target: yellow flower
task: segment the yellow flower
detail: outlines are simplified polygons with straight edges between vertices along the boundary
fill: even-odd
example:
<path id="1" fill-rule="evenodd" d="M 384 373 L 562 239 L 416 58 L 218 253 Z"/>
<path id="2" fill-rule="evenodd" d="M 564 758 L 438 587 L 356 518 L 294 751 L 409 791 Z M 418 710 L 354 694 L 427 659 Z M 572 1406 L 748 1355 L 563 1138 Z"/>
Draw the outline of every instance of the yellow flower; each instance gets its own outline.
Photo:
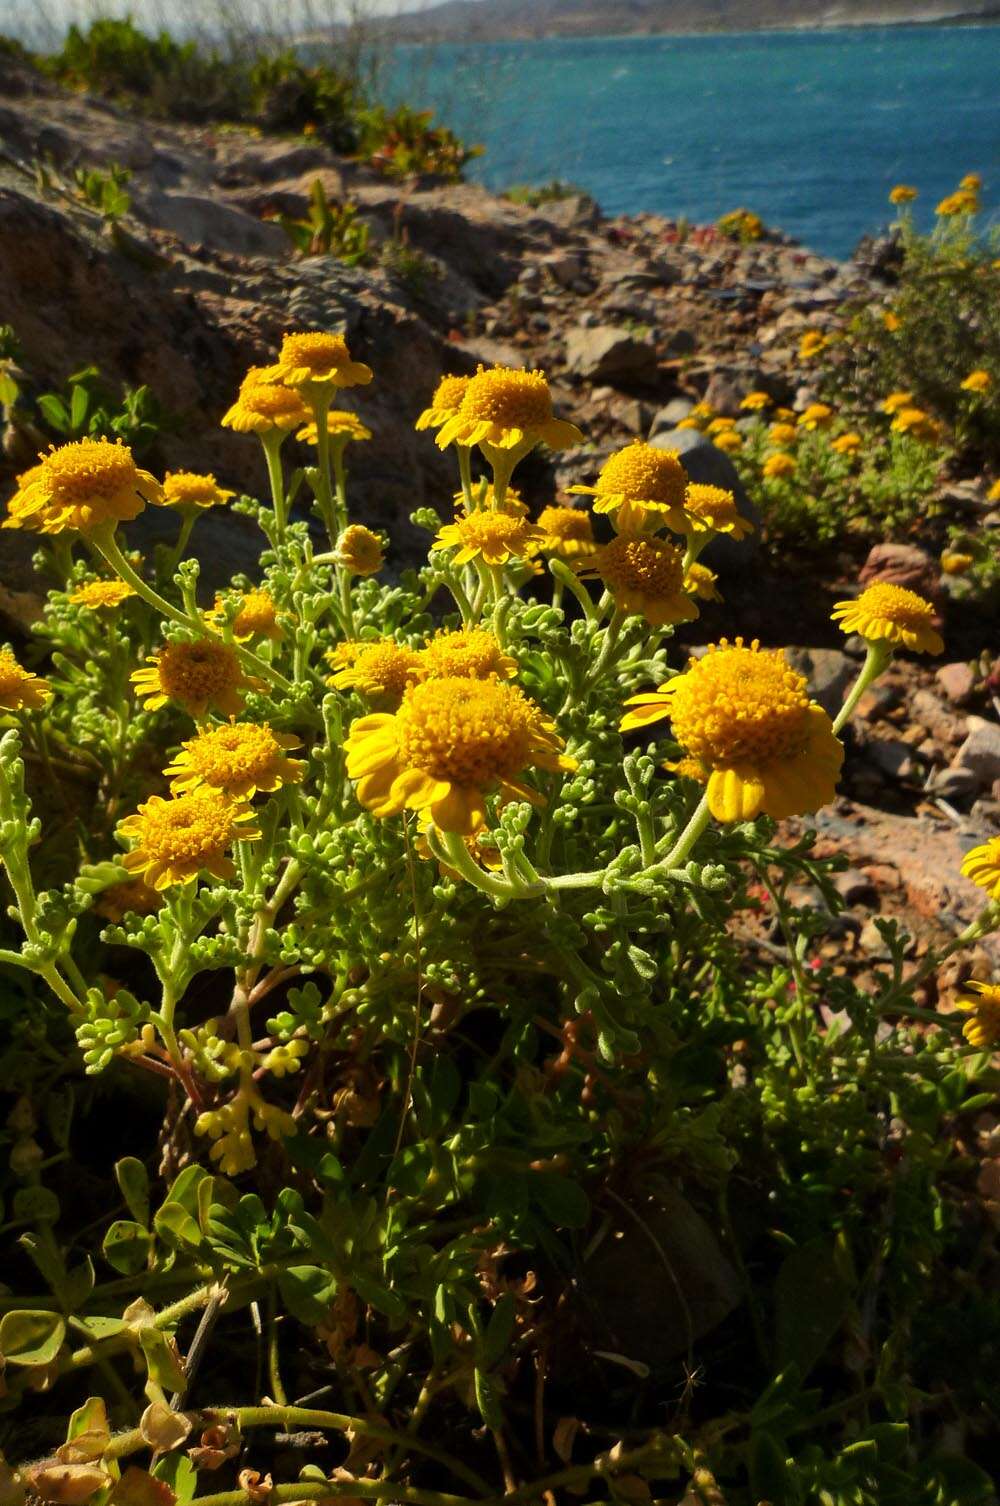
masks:
<path id="1" fill-rule="evenodd" d="M 636 440 L 611 455 L 602 467 L 595 486 L 571 486 L 570 493 L 595 496 L 594 511 L 600 513 L 616 512 L 615 525 L 620 530 L 628 533 L 651 524 L 654 528 L 663 524 L 679 532 L 685 531 L 686 522 L 683 509 L 687 475 L 677 453 Z"/>
<path id="2" fill-rule="evenodd" d="M 785 452 L 776 452 L 765 459 L 762 469 L 763 476 L 768 479 L 784 479 L 794 474 L 797 468 L 797 463 L 793 456 Z"/>
<path id="3" fill-rule="evenodd" d="M 551 392 L 544 374 L 538 371 L 523 371 L 498 366 L 488 370 L 481 369 L 468 383 L 458 412 L 441 427 L 436 442 L 442 449 L 453 443 L 488 446 L 500 449 L 530 448 L 541 441 L 554 449 L 568 448 L 583 441 L 583 434 L 574 424 L 553 418 Z"/>
<path id="4" fill-rule="evenodd" d="M 731 417 L 720 416 L 715 418 L 708 424 L 705 432 L 709 435 L 713 436 L 735 428 L 736 420 Z"/>
<path id="5" fill-rule="evenodd" d="M 363 525 L 349 525 L 338 537 L 334 551 L 339 565 L 353 575 L 366 576 L 377 574 L 384 564 L 384 552 L 381 540 L 376 534 Z"/>
<path id="6" fill-rule="evenodd" d="M 889 332 L 897 332 L 901 327 L 901 319 L 894 311 L 890 310 L 883 311 L 882 320 L 885 329 Z"/>
<path id="7" fill-rule="evenodd" d="M 945 197 L 937 204 L 935 212 L 938 216 L 947 218 L 961 215 L 978 213 L 979 203 L 977 193 L 961 190 Z"/>
<path id="8" fill-rule="evenodd" d="M 96 897 L 94 908 L 97 914 L 115 924 L 120 923 L 129 912 L 141 915 L 153 914 L 160 909 L 163 903 L 162 895 L 146 883 L 144 879 L 140 878 L 109 886 Z"/>
<path id="9" fill-rule="evenodd" d="M 620 534 L 606 545 L 599 547 L 596 554 L 579 572 L 582 577 L 599 578 L 611 593 L 619 610 L 643 616 L 651 626 L 660 627 L 696 619 L 699 610 L 685 593 L 682 550 L 655 536 Z"/>
<path id="10" fill-rule="evenodd" d="M 987 493 L 987 500 L 991 502 L 1000 502 L 1000 479 L 992 484 Z"/>
<path id="11" fill-rule="evenodd" d="M 439 382 L 436 388 L 429 407 L 423 410 L 415 424 L 416 429 L 439 428 L 457 415 L 471 379 L 469 376 L 457 376 L 445 375 Z"/>
<path id="12" fill-rule="evenodd" d="M 962 390 L 980 394 L 987 392 L 991 385 L 992 380 L 989 371 L 982 369 L 975 369 L 961 383 Z"/>
<path id="13" fill-rule="evenodd" d="M 468 507 L 464 490 L 457 491 L 452 495 L 458 513 L 466 514 L 471 510 L 498 511 L 524 517 L 528 516 L 529 510 L 517 488 L 511 485 L 507 486 L 501 505 L 497 505 L 495 489 L 492 482 L 487 483 L 483 477 L 473 483 L 472 492 L 472 509 Z"/>
<path id="14" fill-rule="evenodd" d="M 690 415 L 678 422 L 676 426 L 678 429 L 701 430 L 702 426 L 701 420 Z"/>
<path id="15" fill-rule="evenodd" d="M 898 410 L 891 425 L 893 431 L 908 435 L 913 438 L 926 443 L 932 443 L 940 437 L 940 427 L 924 410 L 914 407 Z"/>
<path id="16" fill-rule="evenodd" d="M 763 391 L 753 391 L 745 396 L 741 401 L 740 408 L 753 412 L 761 411 L 771 406 L 772 398 L 768 393 Z"/>
<path id="17" fill-rule="evenodd" d="M 418 654 L 425 675 L 429 678 L 451 678 L 484 679 L 492 677 L 510 679 L 517 673 L 517 662 L 504 652 L 494 634 L 483 628 L 443 630 L 434 635 Z"/>
<path id="18" fill-rule="evenodd" d="M 697 532 L 713 531 L 730 535 L 738 540 L 753 532 L 753 525 L 741 515 L 737 507 L 735 497 L 731 491 L 707 484 L 689 483 L 685 492 L 684 507 L 690 530 Z"/>
<path id="19" fill-rule="evenodd" d="M 984 889 L 993 900 L 1000 901 L 1000 837 L 993 837 L 986 842 L 969 850 L 965 855 L 961 864 L 961 873 L 979 887 Z"/>
<path id="20" fill-rule="evenodd" d="M 805 331 L 801 337 L 799 347 L 799 358 L 803 360 L 811 360 L 825 349 L 829 343 L 828 337 L 818 331 Z"/>
<path id="21" fill-rule="evenodd" d="M 423 676 L 424 668 L 420 653 L 389 638 L 344 642 L 328 653 L 326 657 L 335 671 L 328 682 L 337 689 L 355 689 L 368 696 L 389 698 L 398 702 L 407 687 Z"/>
<path id="22" fill-rule="evenodd" d="M 204 731 L 182 744 L 182 749 L 164 771 L 171 782 L 171 792 L 178 795 L 206 785 L 232 799 L 249 800 L 259 791 L 271 792 L 284 785 L 301 782 L 307 763 L 286 757 L 288 751 L 302 745 L 296 736 L 276 732 L 267 724 L 239 723 L 232 719 L 229 724 Z"/>
<path id="23" fill-rule="evenodd" d="M 990 1049 L 1000 1043 L 1000 986 L 974 981 L 967 985 L 980 996 L 975 999 L 956 999 L 956 1008 L 971 1015 L 963 1027 L 963 1034 L 970 1044 L 979 1049 Z"/>
<path id="24" fill-rule="evenodd" d="M 862 436 L 852 431 L 842 434 L 831 442 L 831 449 L 840 454 L 847 455 L 852 455 L 858 451 L 862 444 Z"/>
<path id="25" fill-rule="evenodd" d="M 307 423 L 310 416 L 309 411 L 298 392 L 275 381 L 264 380 L 262 373 L 271 369 L 255 367 L 250 369 L 243 381 L 236 401 L 221 419 L 222 425 L 241 433 L 271 434 L 286 433 Z"/>
<path id="26" fill-rule="evenodd" d="M 684 576 L 684 588 L 687 593 L 700 599 L 719 602 L 723 599 L 717 588 L 717 577 L 715 573 L 702 564 L 695 562 L 688 566 Z"/>
<path id="27" fill-rule="evenodd" d="M 575 769 L 575 761 L 565 756 L 552 722 L 517 687 L 498 679 L 445 678 L 429 680 L 407 689 L 397 713 L 365 716 L 353 724 L 345 744 L 348 776 L 357 781 L 358 801 L 380 818 L 398 814 L 407 808 L 426 812 L 440 831 L 470 835 L 485 823 L 485 798 L 491 793 L 540 805 L 542 798 L 522 776 L 533 767 L 554 771 Z"/>
<path id="28" fill-rule="evenodd" d="M 53 694 L 46 681 L 24 669 L 18 662 L 10 648 L 0 648 L 0 708 L 10 711 L 25 709 L 33 710 L 41 708 Z"/>
<path id="29" fill-rule="evenodd" d="M 799 426 L 808 430 L 813 431 L 827 428 L 832 419 L 832 409 L 824 403 L 817 402 L 808 405 L 804 411 L 799 415 L 798 422 Z"/>
<path id="30" fill-rule="evenodd" d="M 130 449 L 119 441 L 83 439 L 52 449 L 39 463 L 19 478 L 19 489 L 8 505 L 10 515 L 2 526 L 25 528 L 52 535 L 69 529 L 87 533 L 104 523 L 130 521 L 142 511 L 148 501 L 156 503 L 162 499 L 162 488 L 150 473 L 137 467 Z"/>
<path id="31" fill-rule="evenodd" d="M 592 555 L 597 547 L 593 534 L 592 523 L 589 514 L 576 507 L 548 506 L 538 515 L 537 526 L 542 535 L 540 546 L 542 550 L 564 560 L 571 560 Z"/>
<path id="32" fill-rule="evenodd" d="M 653 694 L 632 697 L 626 704 L 635 708 L 623 717 L 622 731 L 642 727 L 669 715 L 674 736 L 685 751 L 684 770 L 707 782 L 708 806 L 719 821 L 749 820 L 763 812 L 777 819 L 813 811 L 833 799 L 844 752 L 826 712 L 809 698 L 806 679 L 791 668 L 780 650 L 761 650 L 756 639 L 748 648 L 739 637 L 732 646 L 724 640 Z"/>
<path id="33" fill-rule="evenodd" d="M 256 636 L 264 637 L 274 641 L 280 641 L 284 635 L 277 621 L 277 610 L 273 598 L 266 589 L 256 588 L 243 593 L 239 598 L 238 610 L 232 621 L 232 632 L 237 641 L 244 642 Z M 219 622 L 224 616 L 223 597 L 217 596 L 212 619 Z"/>
<path id="34" fill-rule="evenodd" d="M 192 882 L 202 871 L 220 880 L 235 876 L 235 866 L 225 853 L 234 841 L 256 840 L 262 833 L 253 823 L 255 814 L 248 806 L 233 802 L 214 789 L 204 787 L 171 799 L 155 796 L 139 806 L 137 813 L 120 822 L 117 833 L 133 842 L 132 850 L 125 854 L 121 863 L 130 874 L 143 877 L 149 886 L 159 891 L 173 884 Z"/>
<path id="35" fill-rule="evenodd" d="M 366 441 L 372 439 L 372 431 L 353 413 L 347 410 L 329 409 L 326 414 L 326 430 L 333 441 L 342 445 L 352 441 Z M 318 444 L 318 432 L 317 425 L 315 421 L 306 424 L 297 434 L 296 439 L 312 445 Z"/>
<path id="36" fill-rule="evenodd" d="M 794 423 L 783 421 L 770 424 L 768 432 L 768 438 L 771 443 L 780 446 L 794 444 L 798 436 L 798 430 Z"/>
<path id="37" fill-rule="evenodd" d="M 432 551 L 456 549 L 452 562 L 459 565 L 480 558 L 487 566 L 504 567 L 510 560 L 523 561 L 530 558 L 540 548 L 542 537 L 541 532 L 524 517 L 503 512 L 476 511 L 443 526 L 439 531 L 432 546 Z"/>
<path id="38" fill-rule="evenodd" d="M 914 187 L 904 184 L 897 184 L 891 190 L 889 194 L 889 200 L 892 204 L 897 205 L 908 203 L 914 201 L 918 195 L 918 191 Z"/>
<path id="39" fill-rule="evenodd" d="M 965 575 L 975 562 L 973 555 L 959 551 L 943 550 L 940 556 L 940 562 L 942 570 L 946 575 L 953 576 Z"/>
<path id="40" fill-rule="evenodd" d="M 221 488 L 212 474 L 200 474 L 189 472 L 168 472 L 165 476 L 163 486 L 162 505 L 180 507 L 195 507 L 205 509 L 224 504 L 236 494 L 232 491 Z"/>
<path id="41" fill-rule="evenodd" d="M 743 436 L 735 430 L 731 429 L 717 434 L 713 437 L 713 444 L 719 449 L 727 453 L 734 452 L 742 448 L 743 444 Z"/>
<path id="42" fill-rule="evenodd" d="M 932 604 L 916 593 L 905 588 L 885 582 L 877 582 L 867 587 L 856 599 L 836 603 L 831 616 L 846 634 L 857 633 L 869 642 L 886 642 L 920 652 L 941 653 L 944 647 L 943 639 L 933 624 L 935 614 Z"/>
<path id="43" fill-rule="evenodd" d="M 343 335 L 324 333 L 285 333 L 276 364 L 265 369 L 267 379 L 302 391 L 308 396 L 336 389 L 369 384 L 373 378 L 371 367 L 352 359 Z"/>
<path id="44" fill-rule="evenodd" d="M 914 401 L 912 392 L 907 391 L 895 391 L 888 396 L 881 405 L 881 412 L 893 416 L 901 410 L 912 406 Z"/>
<path id="45" fill-rule="evenodd" d="M 781 407 L 776 409 L 773 417 L 776 422 L 783 424 L 795 424 L 797 419 L 797 415 L 794 409 L 786 407 Z"/>
<path id="46" fill-rule="evenodd" d="M 977 172 L 972 172 L 963 176 L 959 184 L 959 189 L 968 192 L 976 194 L 981 191 L 983 182 L 981 174 Z"/>
<path id="47" fill-rule="evenodd" d="M 83 583 L 68 594 L 68 599 L 71 604 L 94 610 L 117 607 L 125 600 L 136 594 L 132 587 L 119 580 L 108 580 L 100 579 Z"/>
<path id="48" fill-rule="evenodd" d="M 690 417 L 702 420 L 709 420 L 715 416 L 715 410 L 713 406 L 705 401 L 701 401 L 694 406 L 691 410 Z"/>
<path id="49" fill-rule="evenodd" d="M 146 699 L 146 710 L 157 710 L 171 700 L 195 718 L 202 718 L 211 707 L 228 716 L 237 714 L 241 710 L 242 692 L 254 684 L 242 672 L 237 656 L 231 647 L 214 638 L 195 641 L 172 641 L 147 659 L 149 667 L 136 670 L 130 677 L 138 695 Z"/>

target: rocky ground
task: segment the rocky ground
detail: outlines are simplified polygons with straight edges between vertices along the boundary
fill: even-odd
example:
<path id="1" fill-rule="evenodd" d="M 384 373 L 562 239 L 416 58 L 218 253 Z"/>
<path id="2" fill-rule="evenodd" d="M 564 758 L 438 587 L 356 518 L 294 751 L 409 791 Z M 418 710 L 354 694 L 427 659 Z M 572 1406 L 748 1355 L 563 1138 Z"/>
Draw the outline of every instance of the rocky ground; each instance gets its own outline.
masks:
<path id="1" fill-rule="evenodd" d="M 355 514 L 392 532 L 399 559 L 415 547 L 407 516 L 419 504 L 445 506 L 453 488 L 451 464 L 412 425 L 441 375 L 493 361 L 542 366 L 551 378 L 559 411 L 580 424 L 591 442 L 558 463 L 533 459 L 524 469 L 529 495 L 591 478 L 608 451 L 636 434 L 680 449 L 694 478 L 738 486 L 730 462 L 700 435 L 674 427 L 698 398 L 729 414 L 749 388 L 764 385 L 779 402 L 808 396 L 809 374 L 797 364 L 798 334 L 831 321 L 845 300 L 880 291 L 877 255 L 838 265 L 777 236 L 744 247 L 651 215 L 609 221 L 582 196 L 528 209 L 469 185 L 391 181 L 306 139 L 264 138 L 236 128 L 189 128 L 133 117 L 96 98 L 67 93 L 0 59 L 0 322 L 12 324 L 21 342 L 29 387 L 42 392 L 91 362 L 112 382 L 147 383 L 174 420 L 147 464 L 213 470 L 224 484 L 258 490 L 263 480 L 256 444 L 217 427 L 247 365 L 268 361 L 286 328 L 343 329 L 377 378 L 355 404 L 377 437 L 351 456 Z M 997 654 L 996 625 L 955 618 L 942 669 L 904 662 L 862 703 L 848 762 L 844 797 L 818 819 L 824 849 L 847 853 L 848 918 L 830 927 L 838 964 L 864 974 L 882 947 L 871 912 L 900 915 L 916 931 L 915 953 L 959 928 L 974 912 L 978 895 L 957 873 L 961 851 L 1000 829 L 1000 689 L 973 662 L 982 649 Z M 690 642 L 735 629 L 771 642 L 792 643 L 820 692 L 835 706 L 854 668 L 828 618 L 854 567 L 836 561 L 822 579 L 779 569 L 748 546 L 720 555 L 727 605 L 704 613 Z M 302 215 L 317 177 L 331 199 L 353 199 L 370 227 L 374 264 L 352 269 L 330 255 L 298 258 L 271 213 Z M 210 515 L 198 526 L 207 575 L 251 567 L 257 532 L 240 517 Z M 130 168 L 131 212 L 113 231 L 73 191 L 75 167 Z M 29 540 L 0 534 L 0 572 L 9 632 L 34 610 Z M 937 571 L 915 545 L 876 550 L 867 574 L 934 589 Z M 8 428 L 0 477 L 5 491 L 37 452 L 38 435 Z M 985 953 L 970 960 L 979 973 L 989 964 Z"/>

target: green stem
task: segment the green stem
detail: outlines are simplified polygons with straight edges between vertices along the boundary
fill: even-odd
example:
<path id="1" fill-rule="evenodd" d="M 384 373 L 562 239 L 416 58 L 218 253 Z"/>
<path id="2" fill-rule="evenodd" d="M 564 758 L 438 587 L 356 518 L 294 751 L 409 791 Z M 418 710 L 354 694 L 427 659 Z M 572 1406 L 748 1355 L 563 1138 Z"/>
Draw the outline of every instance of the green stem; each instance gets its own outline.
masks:
<path id="1" fill-rule="evenodd" d="M 833 723 L 833 733 L 838 735 L 853 713 L 864 692 L 884 671 L 892 659 L 892 647 L 884 641 L 867 641 L 867 654 L 856 682 Z"/>
<path id="2" fill-rule="evenodd" d="M 274 431 L 260 435 L 266 462 L 275 520 L 275 538 L 278 543 L 283 541 L 287 524 L 287 504 L 283 470 L 280 452 L 286 434 L 280 431 Z"/>
<path id="3" fill-rule="evenodd" d="M 676 840 L 674 846 L 658 866 L 662 870 L 677 868 L 685 862 L 711 820 L 711 814 L 708 804 L 707 792 L 702 798 L 687 824 Z"/>
<path id="4" fill-rule="evenodd" d="M 542 886 L 515 885 L 479 867 L 466 847 L 463 838 L 456 832 L 437 832 L 431 835 L 430 845 L 435 848 L 435 837 L 439 840 L 443 850 L 442 860 L 450 867 L 456 869 L 463 878 L 492 897 L 500 899 L 520 899 L 532 897 L 542 892 Z"/>
<path id="5" fill-rule="evenodd" d="M 461 489 L 467 513 L 471 513 L 475 506 L 472 487 L 471 462 L 471 446 L 456 444 L 456 449 L 460 479 Z"/>

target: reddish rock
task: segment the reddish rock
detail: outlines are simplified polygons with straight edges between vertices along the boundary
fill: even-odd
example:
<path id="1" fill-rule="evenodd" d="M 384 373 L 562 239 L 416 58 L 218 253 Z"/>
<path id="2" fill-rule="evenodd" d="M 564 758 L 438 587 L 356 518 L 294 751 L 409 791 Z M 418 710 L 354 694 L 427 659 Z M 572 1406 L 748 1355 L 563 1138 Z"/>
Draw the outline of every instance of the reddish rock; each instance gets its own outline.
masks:
<path id="1" fill-rule="evenodd" d="M 964 662 L 954 662 L 939 667 L 935 677 L 938 684 L 951 704 L 962 705 L 967 703 L 974 693 L 976 682 L 976 676 L 970 665 Z"/>
<path id="2" fill-rule="evenodd" d="M 858 577 L 862 587 L 879 581 L 894 584 L 916 591 L 932 600 L 939 596 L 939 566 L 929 553 L 915 545 L 887 542 L 874 545 Z"/>

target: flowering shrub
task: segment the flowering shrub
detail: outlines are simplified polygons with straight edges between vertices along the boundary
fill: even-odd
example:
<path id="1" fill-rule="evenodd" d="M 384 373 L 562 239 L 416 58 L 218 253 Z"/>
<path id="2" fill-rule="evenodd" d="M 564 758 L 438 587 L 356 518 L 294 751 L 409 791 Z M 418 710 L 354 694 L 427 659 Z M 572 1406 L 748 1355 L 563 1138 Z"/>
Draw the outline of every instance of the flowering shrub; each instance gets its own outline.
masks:
<path id="1" fill-rule="evenodd" d="M 426 565 L 380 581 L 391 542 L 349 515 L 346 456 L 372 433 L 336 400 L 374 376 L 337 335 L 289 334 L 272 366 L 251 370 L 222 422 L 260 441 L 271 497 L 236 499 L 211 476 L 144 472 L 124 444 L 85 438 L 49 452 L 20 478 L 4 526 L 36 531 L 54 586 L 36 633 L 44 674 L 0 655 L 0 847 L 9 904 L 0 1023 L 9 1161 L 6 1220 L 20 1238 L 1 1293 L 3 1500 L 254 1503 L 346 1497 L 430 1506 L 551 1500 L 560 1488 L 626 1500 L 834 1502 L 987 1502 L 992 1486 L 973 1460 L 993 1413 L 985 1362 L 999 1319 L 985 1298 L 961 1366 L 940 1366 L 940 1347 L 981 1262 L 959 1206 L 972 1175 L 955 1124 L 997 1092 L 1000 987 L 979 978 L 955 1017 L 929 1003 L 941 965 L 1000 925 L 1000 842 L 970 852 L 964 871 L 983 891 L 982 915 L 949 945 L 908 964 L 909 938 L 882 921 L 886 963 L 861 990 L 817 950 L 825 919 L 800 893 L 805 882 L 834 914 L 840 903 L 808 829 L 775 831 L 834 798 L 848 716 L 896 651 L 940 652 L 931 606 L 908 590 L 874 585 L 835 612 L 868 646 L 858 681 L 833 720 L 779 650 L 735 637 L 684 663 L 669 638 L 717 590 L 705 547 L 749 531 L 728 491 L 690 484 L 677 456 L 637 442 L 614 454 L 582 492 L 590 509 L 551 503 L 533 520 L 511 480 L 535 447 L 579 444 L 540 373 L 498 369 L 443 379 L 416 426 L 455 456 L 460 487 L 453 516 L 414 515 L 433 537 Z M 179 558 L 203 511 L 229 505 L 257 521 L 265 541 L 258 582 L 240 576 L 210 605 L 198 599 L 198 563 Z M 178 545 L 144 564 L 119 533 L 149 506 L 177 511 Z M 316 524 L 295 517 L 284 447 L 293 431 L 316 451 L 304 473 Z M 765 908 L 774 927 L 753 946 L 748 918 Z"/>

